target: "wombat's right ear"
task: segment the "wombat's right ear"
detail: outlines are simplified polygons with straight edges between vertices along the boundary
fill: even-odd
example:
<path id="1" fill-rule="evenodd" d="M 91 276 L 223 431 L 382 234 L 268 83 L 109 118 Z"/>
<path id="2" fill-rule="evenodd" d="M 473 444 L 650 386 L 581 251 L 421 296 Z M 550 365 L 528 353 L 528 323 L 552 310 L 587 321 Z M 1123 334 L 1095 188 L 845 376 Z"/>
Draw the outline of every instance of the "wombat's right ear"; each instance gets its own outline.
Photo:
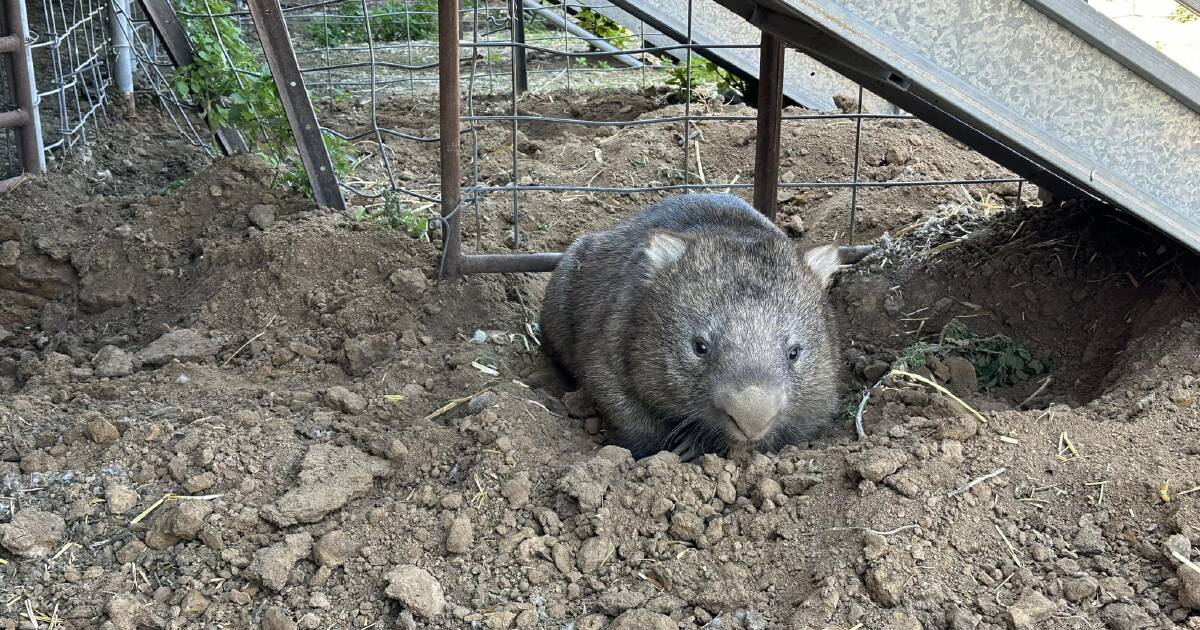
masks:
<path id="1" fill-rule="evenodd" d="M 833 276 L 842 266 L 839 250 L 836 246 L 825 245 L 810 249 L 804 255 L 804 261 L 817 277 L 823 287 L 827 288 L 830 284 Z"/>
<path id="2" fill-rule="evenodd" d="M 647 242 L 644 252 L 654 271 L 664 269 L 676 263 L 686 252 L 689 240 L 684 235 L 664 230 L 651 230 L 648 235 Z"/>

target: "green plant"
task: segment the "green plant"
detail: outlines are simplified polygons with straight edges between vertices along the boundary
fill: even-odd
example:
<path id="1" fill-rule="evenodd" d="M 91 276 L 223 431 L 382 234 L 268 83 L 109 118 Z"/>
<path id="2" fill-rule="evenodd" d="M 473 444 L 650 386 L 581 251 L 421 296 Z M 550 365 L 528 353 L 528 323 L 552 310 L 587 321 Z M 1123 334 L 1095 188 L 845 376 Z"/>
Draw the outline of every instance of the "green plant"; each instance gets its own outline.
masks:
<path id="1" fill-rule="evenodd" d="M 421 213 L 420 209 L 407 206 L 398 196 L 391 196 L 386 199 L 383 207 L 372 213 L 366 213 L 362 208 L 355 212 L 356 219 L 373 221 L 389 229 L 404 231 L 410 238 L 419 239 L 427 234 L 429 227 L 429 217 Z"/>
<path id="2" fill-rule="evenodd" d="M 678 64 L 671 69 L 665 83 L 674 89 L 677 100 L 702 98 L 714 94 L 723 96 L 733 92 L 743 96 L 746 91 L 745 82 L 738 77 L 720 68 L 710 61 L 700 56 L 691 56 L 690 61 L 691 70 L 690 77 L 690 96 L 689 87 L 688 65 Z"/>
<path id="3" fill-rule="evenodd" d="M 430 39 L 437 34 L 437 0 L 386 0 L 377 6 L 368 8 L 365 15 L 362 0 L 345 0 L 328 16 L 307 23 L 305 30 L 320 46 L 334 46 L 352 43 L 366 43 L 368 39 L 368 23 L 370 27 L 370 40 L 379 42 Z"/>
<path id="4" fill-rule="evenodd" d="M 1188 23 L 1193 21 L 1200 20 L 1200 14 L 1196 13 L 1184 6 L 1177 6 L 1168 18 L 1171 20 L 1180 23 Z"/>
<path id="5" fill-rule="evenodd" d="M 632 33 L 614 21 L 588 8 L 582 8 L 576 16 L 575 20 L 580 27 L 605 40 L 615 47 L 623 49 L 630 47 L 634 39 Z"/>
<path id="6" fill-rule="evenodd" d="M 936 343 L 918 342 L 904 349 L 892 366 L 896 368 L 910 371 L 925 367 L 932 357 L 959 356 L 971 362 L 975 367 L 980 388 L 985 389 L 1010 386 L 1046 372 L 1049 366 L 1032 355 L 1030 351 L 1006 335 L 979 336 L 971 332 L 959 320 L 951 320 L 942 330 Z"/>
<path id="7" fill-rule="evenodd" d="M 276 169 L 276 181 L 311 194 L 311 188 L 295 147 L 291 130 L 268 66 L 254 53 L 234 19 L 226 15 L 221 17 L 198 17 L 185 19 L 184 24 L 194 51 L 194 62 L 176 71 L 170 87 L 180 99 L 198 105 L 207 118 L 211 129 L 228 128 L 238 130 Z M 341 177 L 349 174 L 354 166 L 355 152 L 351 144 L 326 134 L 325 139 L 336 173 Z M 179 0 L 179 13 L 186 15 L 232 14 L 237 9 L 228 0 Z"/>

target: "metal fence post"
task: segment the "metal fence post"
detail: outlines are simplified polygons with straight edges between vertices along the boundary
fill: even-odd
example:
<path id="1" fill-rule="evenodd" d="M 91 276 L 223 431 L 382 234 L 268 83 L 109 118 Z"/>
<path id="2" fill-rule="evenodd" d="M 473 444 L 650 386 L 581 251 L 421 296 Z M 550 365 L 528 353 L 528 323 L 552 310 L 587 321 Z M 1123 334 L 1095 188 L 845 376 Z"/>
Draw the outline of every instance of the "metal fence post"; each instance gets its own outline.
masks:
<path id="1" fill-rule="evenodd" d="M 16 128 L 20 139 L 23 171 L 28 174 L 42 174 L 45 170 L 45 164 L 38 99 L 30 43 L 27 12 L 23 0 L 8 0 L 6 4 L 7 18 L 11 32 L 8 36 L 0 37 L 0 54 L 6 53 L 12 56 L 12 78 L 14 85 L 16 110 L 0 113 L 6 119 L 1 126 Z"/>
<path id="2" fill-rule="evenodd" d="M 249 9 L 282 104 L 287 117 L 316 202 L 321 207 L 345 211 L 346 207 L 328 151 L 303 78 L 278 0 L 248 0 Z"/>
<path id="3" fill-rule="evenodd" d="M 127 114 L 133 113 L 135 104 L 133 92 L 133 52 L 131 42 L 133 34 L 133 29 L 130 17 L 130 0 L 111 0 L 110 13 L 111 46 L 114 59 L 113 76 L 121 98 L 121 106 Z"/>
<path id="4" fill-rule="evenodd" d="M 462 266 L 461 217 L 458 211 L 461 193 L 460 116 L 460 92 L 459 53 L 460 35 L 459 0 L 440 0 L 438 4 L 438 38 L 440 158 L 441 176 L 441 206 L 443 241 L 440 278 L 448 280 L 463 278 Z"/>
<path id="5" fill-rule="evenodd" d="M 764 31 L 761 35 L 760 46 L 760 61 L 758 85 L 757 120 L 754 180 L 754 206 L 771 220 L 775 218 L 778 206 L 779 162 L 783 99 L 784 59 L 784 46 L 780 40 Z"/>

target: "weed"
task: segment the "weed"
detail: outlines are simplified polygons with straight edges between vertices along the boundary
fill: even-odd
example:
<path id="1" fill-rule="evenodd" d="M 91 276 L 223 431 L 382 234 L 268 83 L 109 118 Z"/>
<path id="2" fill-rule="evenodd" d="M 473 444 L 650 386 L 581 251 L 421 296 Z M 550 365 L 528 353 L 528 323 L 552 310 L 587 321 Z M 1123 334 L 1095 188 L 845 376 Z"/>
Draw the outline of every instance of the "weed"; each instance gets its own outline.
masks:
<path id="1" fill-rule="evenodd" d="M 574 19 L 580 27 L 605 40 L 616 48 L 625 49 L 631 47 L 634 40 L 633 34 L 616 22 L 588 8 L 582 8 Z"/>
<path id="2" fill-rule="evenodd" d="M 746 92 L 746 84 L 742 79 L 720 68 L 710 61 L 700 56 L 691 56 L 690 61 L 691 70 L 690 83 L 690 98 L 693 100 L 718 96 L 724 98 L 733 93 L 743 96 Z M 689 96 L 688 83 L 688 65 L 678 64 L 670 70 L 666 83 L 675 89 L 675 100 L 682 101 Z"/>
<path id="3" fill-rule="evenodd" d="M 172 89 L 180 99 L 198 105 L 206 116 L 212 129 L 228 128 L 238 130 L 247 141 L 256 145 L 260 152 L 276 169 L 276 181 L 311 194 L 311 188 L 295 147 L 293 135 L 268 67 L 253 51 L 234 18 L 226 16 L 185 20 L 184 25 L 194 50 L 194 62 L 178 70 L 172 79 Z M 342 178 L 352 172 L 356 153 L 351 144 L 326 134 L 326 143 L 337 175 Z M 179 0 L 179 13 L 192 15 L 231 14 L 237 9 L 227 0 Z"/>
<path id="4" fill-rule="evenodd" d="M 410 237 L 416 239 L 426 238 L 429 227 L 429 218 L 423 214 L 420 209 L 411 207 L 405 204 L 397 196 L 391 196 L 385 202 L 384 207 L 373 213 L 367 213 L 360 209 L 354 213 L 357 220 L 369 220 L 379 224 L 386 228 L 405 232 Z"/>
<path id="5" fill-rule="evenodd" d="M 1181 5 L 1176 7 L 1170 15 L 1168 19 L 1180 23 L 1188 23 L 1193 21 L 1200 20 L 1200 14 L 1196 13 L 1184 6 Z"/>
<path id="6" fill-rule="evenodd" d="M 893 364 L 893 368 L 910 371 L 923 367 L 934 357 L 959 356 L 969 361 L 975 366 L 980 389 L 1011 386 L 1046 372 L 1049 367 L 1042 361 L 1034 357 L 1030 351 L 1006 335 L 979 336 L 971 332 L 959 320 L 951 320 L 942 330 L 936 343 L 918 342 L 904 349 Z"/>
<path id="7" fill-rule="evenodd" d="M 370 41 L 383 42 L 432 39 L 437 34 L 437 0 L 385 0 L 376 7 L 368 7 L 366 14 L 369 18 Z M 363 3 L 359 0 L 347 0 L 327 17 L 310 22 L 304 30 L 321 46 L 334 46 L 355 43 L 368 43 L 368 21 L 364 16 Z"/>

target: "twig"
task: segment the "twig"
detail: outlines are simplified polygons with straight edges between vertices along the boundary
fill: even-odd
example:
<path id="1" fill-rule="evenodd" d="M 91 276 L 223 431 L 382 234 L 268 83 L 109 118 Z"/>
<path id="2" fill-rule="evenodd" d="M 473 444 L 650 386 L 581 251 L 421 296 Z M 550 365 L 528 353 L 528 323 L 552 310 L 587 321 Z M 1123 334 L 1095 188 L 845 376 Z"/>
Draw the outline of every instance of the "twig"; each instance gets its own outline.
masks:
<path id="1" fill-rule="evenodd" d="M 264 335 L 273 323 L 277 316 L 275 313 L 271 318 L 266 325 L 263 330 L 248 340 L 241 346 L 222 363 L 220 367 L 224 367 L 245 348 Z"/>
<path id="2" fill-rule="evenodd" d="M 1017 556 L 1015 548 L 1009 539 L 1007 538 L 998 525 L 994 524 L 995 529 L 1005 543 L 1013 560 L 1019 568 L 1023 565 Z"/>
<path id="3" fill-rule="evenodd" d="M 952 497 L 967 491 L 979 484 L 983 482 L 998 476 L 1006 472 L 1006 468 L 1001 468 L 993 472 L 974 479 L 965 485 L 955 490 L 948 494 L 948 497 Z"/>
<path id="4" fill-rule="evenodd" d="M 1200 575 L 1200 566 L 1185 556 L 1172 549 L 1169 551 L 1173 557 L 1180 562 Z"/>
<path id="5" fill-rule="evenodd" d="M 911 529 L 915 529 L 920 526 L 917 524 L 911 524 L 898 527 L 894 529 L 886 531 L 879 531 L 866 527 L 861 526 L 839 527 L 832 528 L 828 531 L 863 531 L 881 536 L 887 536 Z"/>
<path id="6" fill-rule="evenodd" d="M 888 375 L 900 376 L 932 387 L 941 393 L 949 397 L 971 413 L 982 423 L 987 423 L 987 418 L 960 398 L 944 387 L 931 380 L 919 375 L 901 370 L 893 369 Z"/>
<path id="7" fill-rule="evenodd" d="M 1038 397 L 1049 385 L 1052 381 L 1052 376 L 1048 375 L 1037 389 L 1029 396 L 1017 405 L 1016 409 L 1020 410 L 1024 408 L 1032 401 Z"/>
<path id="8" fill-rule="evenodd" d="M 855 418 L 855 429 L 859 440 L 867 439 L 862 423 L 862 419 L 873 389 L 878 386 L 884 381 L 882 377 L 875 385 L 865 391 L 863 397 L 858 406 Z"/>
<path id="9" fill-rule="evenodd" d="M 490 388 L 486 388 L 472 395 L 454 399 L 448 402 L 444 405 L 425 417 L 423 420 L 428 421 L 435 419 L 447 413 L 462 404 L 468 402 L 474 397 L 487 391 Z"/>

